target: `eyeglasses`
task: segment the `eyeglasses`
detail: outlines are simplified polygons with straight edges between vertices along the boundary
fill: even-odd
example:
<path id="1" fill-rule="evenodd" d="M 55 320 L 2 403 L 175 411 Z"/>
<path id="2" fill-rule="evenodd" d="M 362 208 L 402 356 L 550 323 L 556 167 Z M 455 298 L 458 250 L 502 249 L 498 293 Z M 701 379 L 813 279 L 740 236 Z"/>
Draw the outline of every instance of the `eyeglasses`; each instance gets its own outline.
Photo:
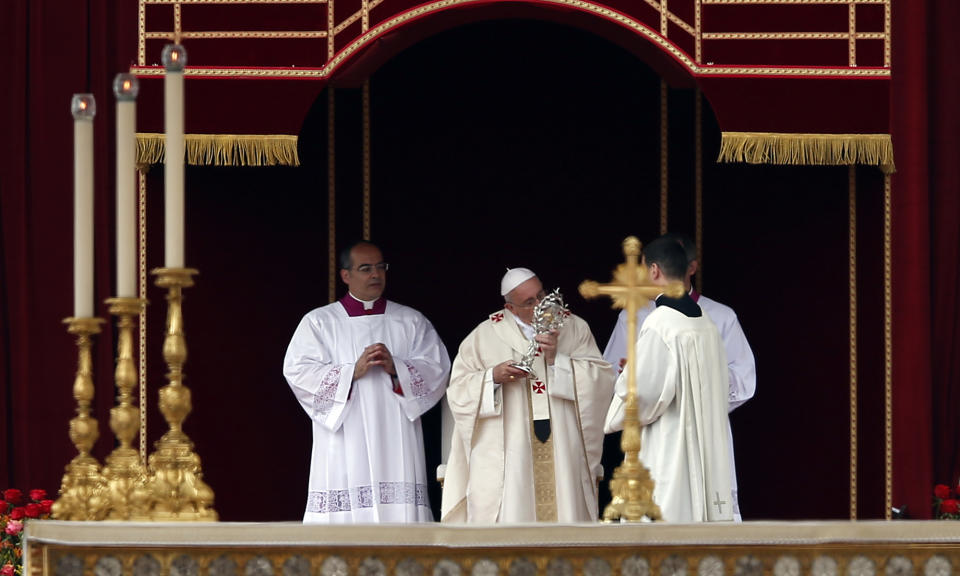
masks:
<path id="1" fill-rule="evenodd" d="M 535 297 L 528 299 L 522 303 L 518 304 L 517 303 L 509 302 L 508 303 L 518 308 L 524 309 L 533 307 L 540 303 L 546 296 L 545 292 L 541 290 Z"/>
<path id="2" fill-rule="evenodd" d="M 364 274 L 368 274 L 372 273 L 375 268 L 379 272 L 383 272 L 389 269 L 389 263 L 379 263 L 374 265 L 368 264 L 363 264 L 355 268 L 355 270 L 360 273 Z"/>

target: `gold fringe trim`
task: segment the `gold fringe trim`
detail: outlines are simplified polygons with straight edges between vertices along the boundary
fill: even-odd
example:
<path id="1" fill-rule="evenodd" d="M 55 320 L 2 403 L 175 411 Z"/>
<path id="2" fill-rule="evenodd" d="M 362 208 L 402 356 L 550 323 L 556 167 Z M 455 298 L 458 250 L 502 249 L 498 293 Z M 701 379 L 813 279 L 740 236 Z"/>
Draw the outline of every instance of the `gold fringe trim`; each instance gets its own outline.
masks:
<path id="1" fill-rule="evenodd" d="M 886 175 L 895 172 L 894 157 L 891 136 L 887 134 L 810 134 L 788 133 L 723 132 L 718 162 L 742 162 L 754 164 L 803 165 L 877 165 Z"/>
<path id="2" fill-rule="evenodd" d="M 185 151 L 187 164 L 192 165 L 235 166 L 300 166 L 297 149 L 298 136 L 288 135 L 241 135 L 219 134 L 185 134 Z M 165 150 L 164 134 L 156 133 L 138 133 L 136 163 L 141 167 L 163 162 Z"/>

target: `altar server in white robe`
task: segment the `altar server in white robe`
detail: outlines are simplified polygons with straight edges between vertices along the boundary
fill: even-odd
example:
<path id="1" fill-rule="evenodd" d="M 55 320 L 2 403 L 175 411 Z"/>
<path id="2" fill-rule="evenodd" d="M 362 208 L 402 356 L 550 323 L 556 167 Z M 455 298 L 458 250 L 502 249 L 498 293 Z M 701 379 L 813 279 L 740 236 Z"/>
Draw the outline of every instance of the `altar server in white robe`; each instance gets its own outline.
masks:
<path id="1" fill-rule="evenodd" d="M 442 521 L 480 523 L 549 521 L 560 522 L 592 522 L 598 519 L 597 483 L 602 474 L 603 421 L 612 396 L 613 372 L 602 357 L 587 323 L 575 315 L 568 315 L 562 329 L 538 335 L 532 325 L 535 307 L 545 295 L 541 282 L 529 268 L 513 268 L 503 277 L 500 290 L 506 305 L 475 328 L 462 343 L 453 366 L 447 400 L 455 421 L 443 488 Z M 536 377 L 510 365 L 521 359 L 533 339 L 540 345 L 532 366 Z"/>
<path id="2" fill-rule="evenodd" d="M 288 347 L 282 370 L 298 401 L 313 423 L 313 444 L 308 494 L 304 522 L 321 523 L 423 522 L 434 520 L 427 493 L 427 479 L 420 417 L 442 397 L 449 376 L 450 362 L 447 351 L 430 322 L 419 311 L 382 298 L 388 266 L 377 246 L 362 241 L 341 252 L 340 275 L 350 291 L 339 301 L 308 312 L 299 324 Z"/>
<path id="3" fill-rule="evenodd" d="M 635 368 L 639 417 L 642 429 L 640 457 L 655 482 L 653 497 L 667 522 L 733 521 L 729 444 L 727 359 L 718 329 L 687 293 L 679 299 L 660 295 L 656 300 L 656 309 L 648 316 L 639 332 Z M 665 285 L 672 281 L 682 281 L 686 268 L 686 257 L 680 245 L 668 239 L 660 238 L 645 246 L 644 257 L 650 279 L 654 284 Z M 625 372 L 619 376 L 605 427 L 608 433 L 622 429 L 627 385 Z"/>
<path id="4" fill-rule="evenodd" d="M 723 341 L 728 364 L 729 385 L 728 408 L 731 412 L 752 398 L 756 390 L 756 372 L 754 355 L 733 309 L 698 293 L 692 286 L 692 278 L 699 269 L 699 258 L 695 242 L 686 235 L 669 233 L 662 237 L 677 241 L 685 251 L 687 259 L 687 267 L 684 283 L 686 290 L 703 311 L 716 325 Z M 626 311 L 621 311 L 604 352 L 604 358 L 618 370 L 626 358 L 627 322 Z M 741 520 L 739 505 L 732 430 L 729 444 L 734 517 L 737 521 Z M 653 301 L 637 310 L 637 327 L 641 328 L 645 320 L 656 308 Z"/>

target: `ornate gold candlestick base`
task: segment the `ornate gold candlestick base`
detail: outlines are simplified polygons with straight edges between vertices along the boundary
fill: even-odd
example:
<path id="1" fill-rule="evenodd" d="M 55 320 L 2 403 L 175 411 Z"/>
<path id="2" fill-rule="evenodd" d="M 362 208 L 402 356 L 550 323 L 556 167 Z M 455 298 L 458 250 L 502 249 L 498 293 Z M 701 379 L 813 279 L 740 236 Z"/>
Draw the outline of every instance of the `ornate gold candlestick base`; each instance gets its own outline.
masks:
<path id="1" fill-rule="evenodd" d="M 99 435 L 97 420 L 90 416 L 90 407 L 94 394 L 92 370 L 92 335 L 100 333 L 103 319 L 94 317 L 84 318 L 68 318 L 64 320 L 68 327 L 68 332 L 77 336 L 78 366 L 73 387 L 73 395 L 77 402 L 76 417 L 70 420 L 69 437 L 80 453 L 67 465 L 62 480 L 59 497 L 52 507 L 52 516 L 62 520 L 101 520 L 106 513 L 108 502 L 104 493 L 105 483 L 100 471 L 100 465 L 90 452 Z"/>
<path id="2" fill-rule="evenodd" d="M 621 448 L 624 453 L 624 461 L 615 470 L 609 484 L 612 497 L 611 502 L 604 508 L 603 517 L 604 522 L 620 521 L 635 522 L 647 520 L 654 521 L 662 518 L 661 510 L 653 500 L 654 483 L 647 469 L 638 458 L 641 445 L 641 428 L 639 424 L 636 396 L 629 396 L 624 411 L 624 428 L 621 439 Z"/>
<path id="3" fill-rule="evenodd" d="M 139 316 L 146 304 L 146 300 L 135 298 L 113 298 L 106 300 L 110 313 L 117 317 L 118 335 L 118 345 L 115 380 L 118 393 L 117 404 L 110 412 L 110 426 L 119 444 L 106 459 L 102 474 L 106 482 L 109 505 L 107 520 L 148 520 L 149 496 L 146 486 L 146 471 L 139 453 L 131 445 L 139 430 L 140 408 L 132 403 L 132 393 L 138 382 L 138 375 L 133 356 L 133 329 L 135 325 L 134 317 Z"/>
<path id="4" fill-rule="evenodd" d="M 150 455 L 148 488 L 150 499 L 150 517 L 154 520 L 181 520 L 214 521 L 218 518 L 213 508 L 214 492 L 203 482 L 200 458 L 193 450 L 193 444 L 182 429 L 182 424 L 192 409 L 190 389 L 183 385 L 182 367 L 187 357 L 187 348 L 183 330 L 182 289 L 193 285 L 192 276 L 198 273 L 194 269 L 164 268 L 152 271 L 157 276 L 156 285 L 168 290 L 167 330 L 163 346 L 163 355 L 168 367 L 167 377 L 169 384 L 160 389 L 159 396 L 160 409 L 170 429 L 155 445 L 155 452 Z"/>

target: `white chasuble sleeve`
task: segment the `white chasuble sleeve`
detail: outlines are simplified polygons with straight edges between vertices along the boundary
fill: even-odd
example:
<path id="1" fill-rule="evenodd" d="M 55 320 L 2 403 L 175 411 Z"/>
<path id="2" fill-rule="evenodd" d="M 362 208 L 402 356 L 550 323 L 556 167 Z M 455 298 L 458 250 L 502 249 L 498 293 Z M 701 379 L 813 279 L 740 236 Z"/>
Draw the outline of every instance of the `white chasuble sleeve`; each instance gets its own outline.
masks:
<path id="1" fill-rule="evenodd" d="M 341 427 L 352 383 L 355 363 L 337 363 L 333 352 L 326 343 L 335 341 L 332 337 L 329 326 L 324 326 L 309 314 L 302 319 L 291 340 L 286 353 L 283 366 L 283 373 L 301 406 L 311 419 L 330 430 L 335 431 Z"/>
<path id="2" fill-rule="evenodd" d="M 496 364 L 485 357 L 481 345 L 483 324 L 464 339 L 453 363 L 447 395 L 447 401 L 454 419 L 454 429 L 443 488 L 441 518 L 445 522 L 464 522 L 468 521 L 496 522 L 503 485 L 503 426 L 479 427 L 478 420 L 494 423 L 500 419 L 500 386 L 495 386 L 492 379 L 492 368 L 488 368 L 484 363 Z M 492 443 L 490 449 L 474 452 L 475 432 Z M 471 484 L 471 467 L 476 467 L 486 481 Z M 506 354 L 505 360 L 509 358 L 509 350 L 500 350 L 494 345 L 493 350 L 487 349 L 487 354 Z M 474 504 L 468 513 L 467 498 L 469 491 Z"/>
<path id="3" fill-rule="evenodd" d="M 577 316 L 571 316 L 570 337 L 574 338 L 572 344 L 561 347 L 566 353 L 558 352 L 555 371 L 554 393 L 570 393 L 571 399 L 576 401 L 580 422 L 580 426 L 588 467 L 592 476 L 597 477 L 602 469 L 600 462 L 602 454 L 604 431 L 604 418 L 613 396 L 614 386 L 614 372 L 608 362 L 604 360 L 587 323 Z"/>
<path id="4" fill-rule="evenodd" d="M 432 325 L 426 318 L 420 317 L 412 336 L 414 340 L 408 351 L 403 353 L 403 357 L 394 356 L 394 365 L 402 394 L 401 404 L 405 415 L 410 421 L 414 421 L 438 402 L 445 392 L 451 364 L 445 347 Z"/>
<path id="5" fill-rule="evenodd" d="M 493 370 L 492 368 L 485 371 L 478 414 L 478 418 L 487 418 L 501 415 L 502 397 L 502 393 L 501 386 L 493 381 Z"/>
<path id="6" fill-rule="evenodd" d="M 574 382 L 574 371 L 572 359 L 566 354 L 558 352 L 556 356 L 554 365 L 549 367 L 548 371 L 549 379 L 549 383 L 548 392 L 550 396 L 574 402 L 576 393 Z"/>

